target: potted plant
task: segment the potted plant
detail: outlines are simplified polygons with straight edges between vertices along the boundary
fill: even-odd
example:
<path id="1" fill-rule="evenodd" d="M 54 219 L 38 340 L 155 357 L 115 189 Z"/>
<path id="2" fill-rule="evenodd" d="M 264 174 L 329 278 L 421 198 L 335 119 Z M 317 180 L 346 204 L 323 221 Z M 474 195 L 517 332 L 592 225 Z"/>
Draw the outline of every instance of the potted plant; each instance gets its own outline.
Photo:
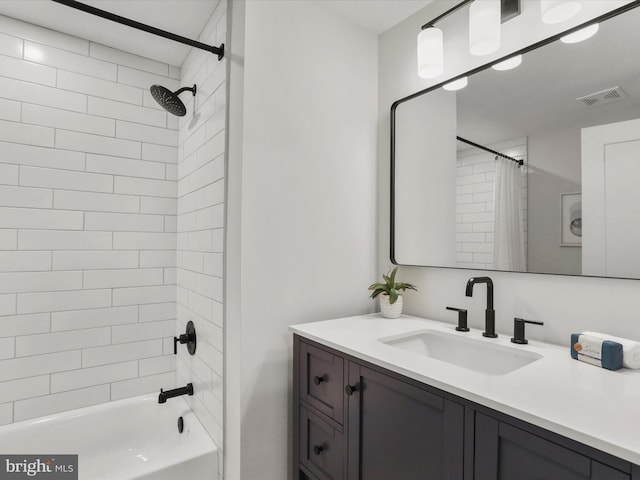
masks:
<path id="1" fill-rule="evenodd" d="M 388 318 L 399 318 L 402 312 L 403 300 L 402 292 L 408 289 L 418 291 L 414 285 L 408 283 L 396 282 L 395 279 L 398 267 L 394 267 L 390 275 L 382 275 L 385 283 L 374 283 L 367 289 L 373 291 L 370 297 L 374 299 L 380 295 L 380 306 L 383 317 Z"/>

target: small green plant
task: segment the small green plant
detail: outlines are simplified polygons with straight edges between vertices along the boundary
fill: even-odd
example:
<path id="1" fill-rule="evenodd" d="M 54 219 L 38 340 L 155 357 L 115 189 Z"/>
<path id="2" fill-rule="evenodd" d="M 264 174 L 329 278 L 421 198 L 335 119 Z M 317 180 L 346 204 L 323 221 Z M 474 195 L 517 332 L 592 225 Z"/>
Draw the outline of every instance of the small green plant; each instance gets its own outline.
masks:
<path id="1" fill-rule="evenodd" d="M 367 289 L 373 291 L 370 297 L 375 299 L 379 294 L 385 294 L 389 296 L 389 303 L 394 304 L 401 293 L 407 289 L 417 291 L 417 288 L 413 285 L 408 283 L 396 282 L 395 279 L 398 267 L 395 267 L 389 275 L 382 275 L 385 283 L 374 283 Z"/>

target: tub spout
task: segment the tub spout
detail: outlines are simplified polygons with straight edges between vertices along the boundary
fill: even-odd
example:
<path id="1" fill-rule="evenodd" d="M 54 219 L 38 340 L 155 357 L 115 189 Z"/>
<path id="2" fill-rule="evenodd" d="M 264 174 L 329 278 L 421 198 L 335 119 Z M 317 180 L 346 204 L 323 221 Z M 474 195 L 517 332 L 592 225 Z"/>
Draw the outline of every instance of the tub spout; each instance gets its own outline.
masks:
<path id="1" fill-rule="evenodd" d="M 158 403 L 162 404 L 166 403 L 167 399 L 183 395 L 188 395 L 192 396 L 194 394 L 193 385 L 192 383 L 188 383 L 185 387 L 178 388 L 166 391 L 161 389 L 158 399 Z"/>

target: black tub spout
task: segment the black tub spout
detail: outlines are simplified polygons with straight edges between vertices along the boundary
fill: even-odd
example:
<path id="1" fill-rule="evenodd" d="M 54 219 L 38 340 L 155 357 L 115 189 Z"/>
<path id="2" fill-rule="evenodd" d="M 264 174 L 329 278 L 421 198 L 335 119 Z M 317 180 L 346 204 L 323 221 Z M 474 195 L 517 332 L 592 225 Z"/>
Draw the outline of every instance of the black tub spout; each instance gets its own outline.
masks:
<path id="1" fill-rule="evenodd" d="M 187 395 L 191 396 L 194 394 L 193 385 L 192 383 L 188 383 L 185 387 L 178 388 L 166 391 L 165 392 L 162 388 L 158 398 L 158 403 L 162 404 L 166 403 L 167 399 L 183 395 Z"/>

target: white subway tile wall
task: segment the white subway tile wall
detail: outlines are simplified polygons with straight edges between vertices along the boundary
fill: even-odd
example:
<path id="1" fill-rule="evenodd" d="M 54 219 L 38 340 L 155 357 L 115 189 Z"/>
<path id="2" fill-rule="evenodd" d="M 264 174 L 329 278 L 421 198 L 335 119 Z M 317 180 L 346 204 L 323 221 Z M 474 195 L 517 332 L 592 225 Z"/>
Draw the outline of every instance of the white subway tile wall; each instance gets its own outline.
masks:
<path id="1" fill-rule="evenodd" d="M 177 219 L 177 321 L 179 331 L 184 331 L 187 321 L 193 320 L 198 333 L 198 344 L 195 356 L 189 356 L 184 346 L 180 348 L 176 364 L 178 383 L 182 385 L 189 382 L 194 384 L 195 396 L 188 399 L 197 416 L 219 447 L 223 447 L 223 343 L 222 286 L 223 282 L 222 255 L 223 250 L 225 173 L 226 58 L 219 62 L 216 56 L 203 51 L 192 50 L 182 66 L 182 85 L 197 84 L 196 107 L 199 117 L 188 116 L 179 119 L 179 161 L 177 170 L 178 188 Z M 219 45 L 226 37 L 226 1 L 220 1 L 200 39 L 203 43 Z M 189 113 L 195 108 L 193 96 L 184 96 Z M 160 208 L 161 204 L 154 205 L 146 199 L 142 204 L 150 211 Z M 153 314 L 154 307 L 149 306 L 145 313 Z"/>
<path id="2" fill-rule="evenodd" d="M 495 155 L 472 148 L 458 151 L 456 175 L 456 243 L 457 257 L 456 266 L 462 268 L 494 269 L 494 199 Z M 526 162 L 527 146 L 525 137 L 487 146 L 490 148 Z M 526 249 L 527 213 L 527 187 L 526 176 L 522 176 L 522 186 L 523 224 L 525 235 L 525 249 Z"/>
<path id="3" fill-rule="evenodd" d="M 178 123 L 155 105 L 143 105 L 146 91 L 153 81 L 172 88 L 178 86 L 181 69 L 6 17 L 0 16 L 0 425 L 175 386 L 176 361 L 170 342 L 176 331 L 176 280 Z"/>

